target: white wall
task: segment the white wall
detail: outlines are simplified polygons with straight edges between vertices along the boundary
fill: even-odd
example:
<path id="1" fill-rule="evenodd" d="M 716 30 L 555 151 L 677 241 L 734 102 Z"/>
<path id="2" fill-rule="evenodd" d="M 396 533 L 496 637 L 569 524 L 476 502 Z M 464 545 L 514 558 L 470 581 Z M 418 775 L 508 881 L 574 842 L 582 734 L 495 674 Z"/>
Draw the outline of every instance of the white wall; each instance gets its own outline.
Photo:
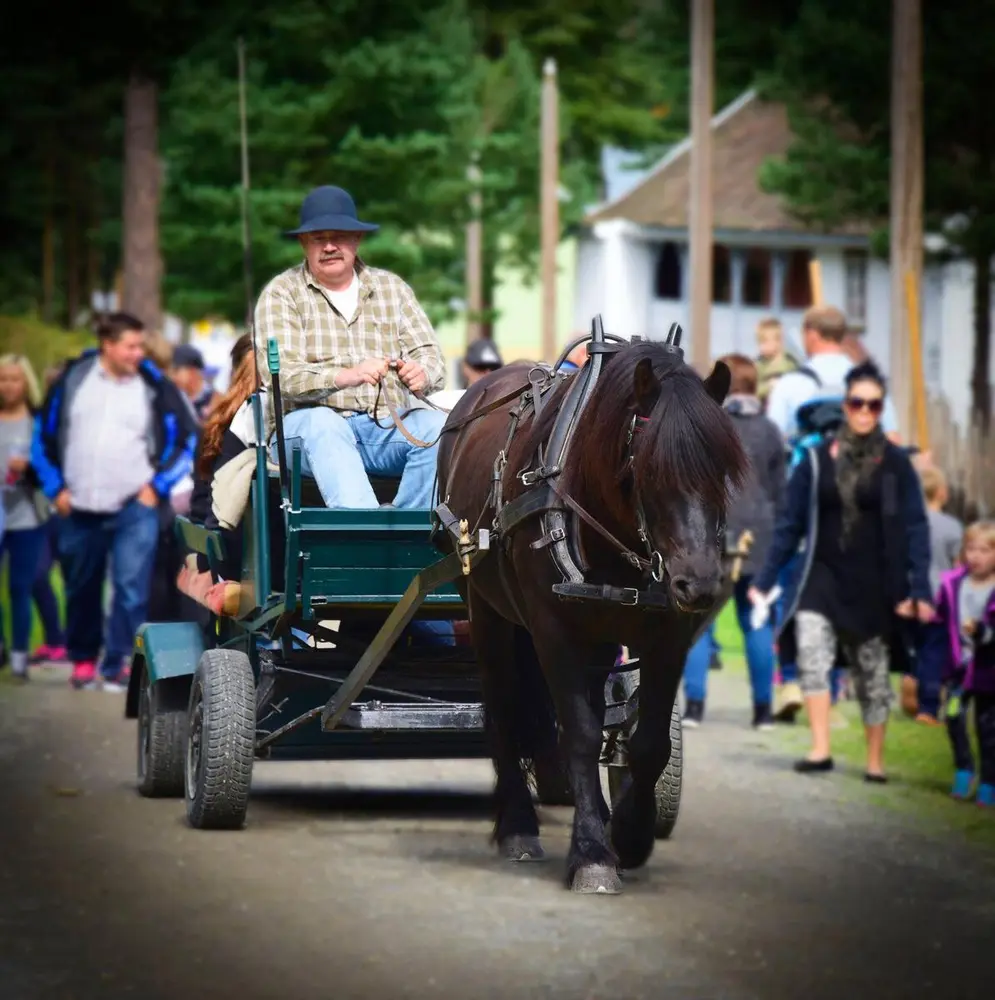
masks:
<path id="1" fill-rule="evenodd" d="M 574 320 L 578 330 L 587 330 L 594 313 L 602 313 L 607 331 L 627 336 L 638 334 L 652 339 L 663 338 L 675 320 L 684 328 L 683 347 L 689 357 L 691 348 L 686 288 L 684 301 L 659 300 L 655 295 L 656 245 L 626 222 L 605 223 L 578 240 Z M 920 291 L 922 310 L 923 369 L 928 389 L 943 393 L 952 406 L 954 418 L 963 423 L 970 412 L 970 384 L 973 350 L 973 267 L 966 263 L 926 266 Z M 866 286 L 865 344 L 872 357 L 890 375 L 890 270 L 886 260 L 869 259 Z M 730 305 L 713 305 L 711 312 L 711 345 L 713 358 L 730 351 L 755 355 L 754 329 L 758 319 L 775 311 L 741 306 L 738 312 Z M 815 254 L 821 265 L 824 302 L 846 306 L 844 251 L 820 248 Z M 787 341 L 799 349 L 802 310 L 781 310 Z M 995 351 L 989 378 L 995 383 Z"/>
<path id="2" fill-rule="evenodd" d="M 575 331 L 587 331 L 595 314 L 604 309 L 604 248 L 601 241 L 586 234 L 578 238 L 576 245 L 576 274 L 573 318 Z"/>

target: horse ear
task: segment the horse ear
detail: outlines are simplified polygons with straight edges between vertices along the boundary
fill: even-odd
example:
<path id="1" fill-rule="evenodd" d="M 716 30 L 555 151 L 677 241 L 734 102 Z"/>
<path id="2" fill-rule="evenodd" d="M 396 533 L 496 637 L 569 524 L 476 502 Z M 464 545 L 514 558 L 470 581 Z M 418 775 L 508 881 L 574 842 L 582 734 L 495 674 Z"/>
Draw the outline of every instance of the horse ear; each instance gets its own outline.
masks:
<path id="1" fill-rule="evenodd" d="M 725 401 L 731 385 L 731 372 L 728 366 L 722 361 L 717 361 L 714 366 L 711 373 L 704 381 L 705 388 L 711 397 L 720 405 Z"/>
<path id="2" fill-rule="evenodd" d="M 653 366 L 650 358 L 642 358 L 636 366 L 634 373 L 634 392 L 637 411 L 641 416 L 649 416 L 660 394 L 660 385 L 653 372 Z"/>

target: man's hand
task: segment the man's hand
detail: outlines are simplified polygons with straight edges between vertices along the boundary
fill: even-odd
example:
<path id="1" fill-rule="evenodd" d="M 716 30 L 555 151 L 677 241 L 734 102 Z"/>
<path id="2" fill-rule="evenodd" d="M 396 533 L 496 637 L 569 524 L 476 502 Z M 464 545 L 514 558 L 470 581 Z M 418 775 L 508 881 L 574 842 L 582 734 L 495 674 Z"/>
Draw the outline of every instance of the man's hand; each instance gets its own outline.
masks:
<path id="1" fill-rule="evenodd" d="M 747 597 L 751 604 L 756 605 L 765 603 L 766 597 L 755 587 L 748 587 Z"/>
<path id="2" fill-rule="evenodd" d="M 140 489 L 136 497 L 137 501 L 145 507 L 155 509 L 158 505 L 158 496 L 154 489 L 151 485 L 147 484 Z"/>
<path id="3" fill-rule="evenodd" d="M 926 624 L 934 620 L 935 612 L 931 604 L 925 601 L 914 601 L 909 598 L 899 603 L 895 609 L 897 615 L 907 619 L 917 618 L 922 623 Z"/>
<path id="4" fill-rule="evenodd" d="M 64 517 L 68 516 L 72 511 L 71 497 L 68 489 L 62 489 L 53 501 L 53 505 L 58 515 Z"/>
<path id="5" fill-rule="evenodd" d="M 28 460 L 23 457 L 11 457 L 8 462 L 8 475 L 18 478 L 24 474 L 28 467 Z"/>
<path id="6" fill-rule="evenodd" d="M 388 363 L 386 359 L 377 359 L 369 358 L 354 367 L 341 370 L 335 380 L 337 387 L 341 389 L 355 387 L 363 384 L 376 385 L 388 369 Z"/>
<path id="7" fill-rule="evenodd" d="M 974 637 L 977 633 L 978 629 L 977 622 L 972 619 L 967 619 L 962 623 L 961 630 L 963 634 L 969 637 Z"/>
<path id="8" fill-rule="evenodd" d="M 406 387 L 413 393 L 421 393 L 428 385 L 428 376 L 423 366 L 414 360 L 407 360 L 400 363 L 398 370 L 398 375 Z"/>

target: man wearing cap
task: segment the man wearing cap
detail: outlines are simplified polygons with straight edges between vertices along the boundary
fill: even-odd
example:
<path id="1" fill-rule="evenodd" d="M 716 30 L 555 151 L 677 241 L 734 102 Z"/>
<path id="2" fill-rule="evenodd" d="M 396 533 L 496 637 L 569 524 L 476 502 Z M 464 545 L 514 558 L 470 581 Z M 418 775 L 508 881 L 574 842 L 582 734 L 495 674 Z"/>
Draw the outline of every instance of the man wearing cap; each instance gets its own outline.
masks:
<path id="1" fill-rule="evenodd" d="M 462 375 L 467 387 L 472 385 L 490 372 L 500 368 L 504 365 L 501 357 L 493 341 L 487 338 L 480 338 L 470 343 L 462 362 Z"/>
<path id="2" fill-rule="evenodd" d="M 362 236 L 380 227 L 358 220 L 353 198 L 341 188 L 326 185 L 312 190 L 302 202 L 299 227 L 285 234 L 299 239 L 305 260 L 273 278 L 261 293 L 254 313 L 264 379 L 267 338 L 275 337 L 279 346 L 287 448 L 301 448 L 303 470 L 315 478 L 327 507 L 368 508 L 379 506 L 367 474 L 401 478 L 394 506 L 408 508 L 430 507 L 434 499 L 437 447 L 418 448 L 405 439 L 392 422 L 384 397 L 388 397 L 402 415 L 403 426 L 418 440 L 436 442 L 446 415 L 430 408 L 413 408 L 415 394 L 428 394 L 443 387 L 445 371 L 443 355 L 430 322 L 409 285 L 392 272 L 367 266 L 357 254 Z"/>
<path id="3" fill-rule="evenodd" d="M 215 398 L 216 394 L 205 378 L 205 365 L 203 356 L 197 348 L 190 344 L 181 344 L 174 349 L 171 364 L 170 376 L 175 385 L 181 390 L 190 403 L 199 421 L 203 422 Z"/>

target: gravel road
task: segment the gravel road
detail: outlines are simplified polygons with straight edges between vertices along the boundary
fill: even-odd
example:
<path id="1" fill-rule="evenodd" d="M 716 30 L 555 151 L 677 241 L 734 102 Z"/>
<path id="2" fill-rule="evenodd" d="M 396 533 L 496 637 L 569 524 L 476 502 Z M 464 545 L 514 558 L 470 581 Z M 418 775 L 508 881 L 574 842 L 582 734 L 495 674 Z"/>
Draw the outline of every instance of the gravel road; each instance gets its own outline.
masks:
<path id="1" fill-rule="evenodd" d="M 873 806 L 857 772 L 805 778 L 794 774 L 776 736 L 756 735 L 747 728 L 743 679 L 712 675 L 708 726 L 686 735 L 685 794 L 677 829 L 618 897 L 574 897 L 561 884 L 571 810 L 544 809 L 547 865 L 511 866 L 498 861 L 488 842 L 489 764 L 472 761 L 257 765 L 248 827 L 240 833 L 203 833 L 186 828 L 181 802 L 142 800 L 134 790 L 134 724 L 123 720 L 123 695 L 69 691 L 62 673 L 50 670 L 23 688 L 0 685 L 0 996 L 5 1000 L 166 1000 L 248 1000 L 323 995 L 348 998 L 672 998 L 740 1000 L 949 997 L 990 999 L 995 935 L 995 869 L 989 856 L 915 828 L 911 818 Z"/>

